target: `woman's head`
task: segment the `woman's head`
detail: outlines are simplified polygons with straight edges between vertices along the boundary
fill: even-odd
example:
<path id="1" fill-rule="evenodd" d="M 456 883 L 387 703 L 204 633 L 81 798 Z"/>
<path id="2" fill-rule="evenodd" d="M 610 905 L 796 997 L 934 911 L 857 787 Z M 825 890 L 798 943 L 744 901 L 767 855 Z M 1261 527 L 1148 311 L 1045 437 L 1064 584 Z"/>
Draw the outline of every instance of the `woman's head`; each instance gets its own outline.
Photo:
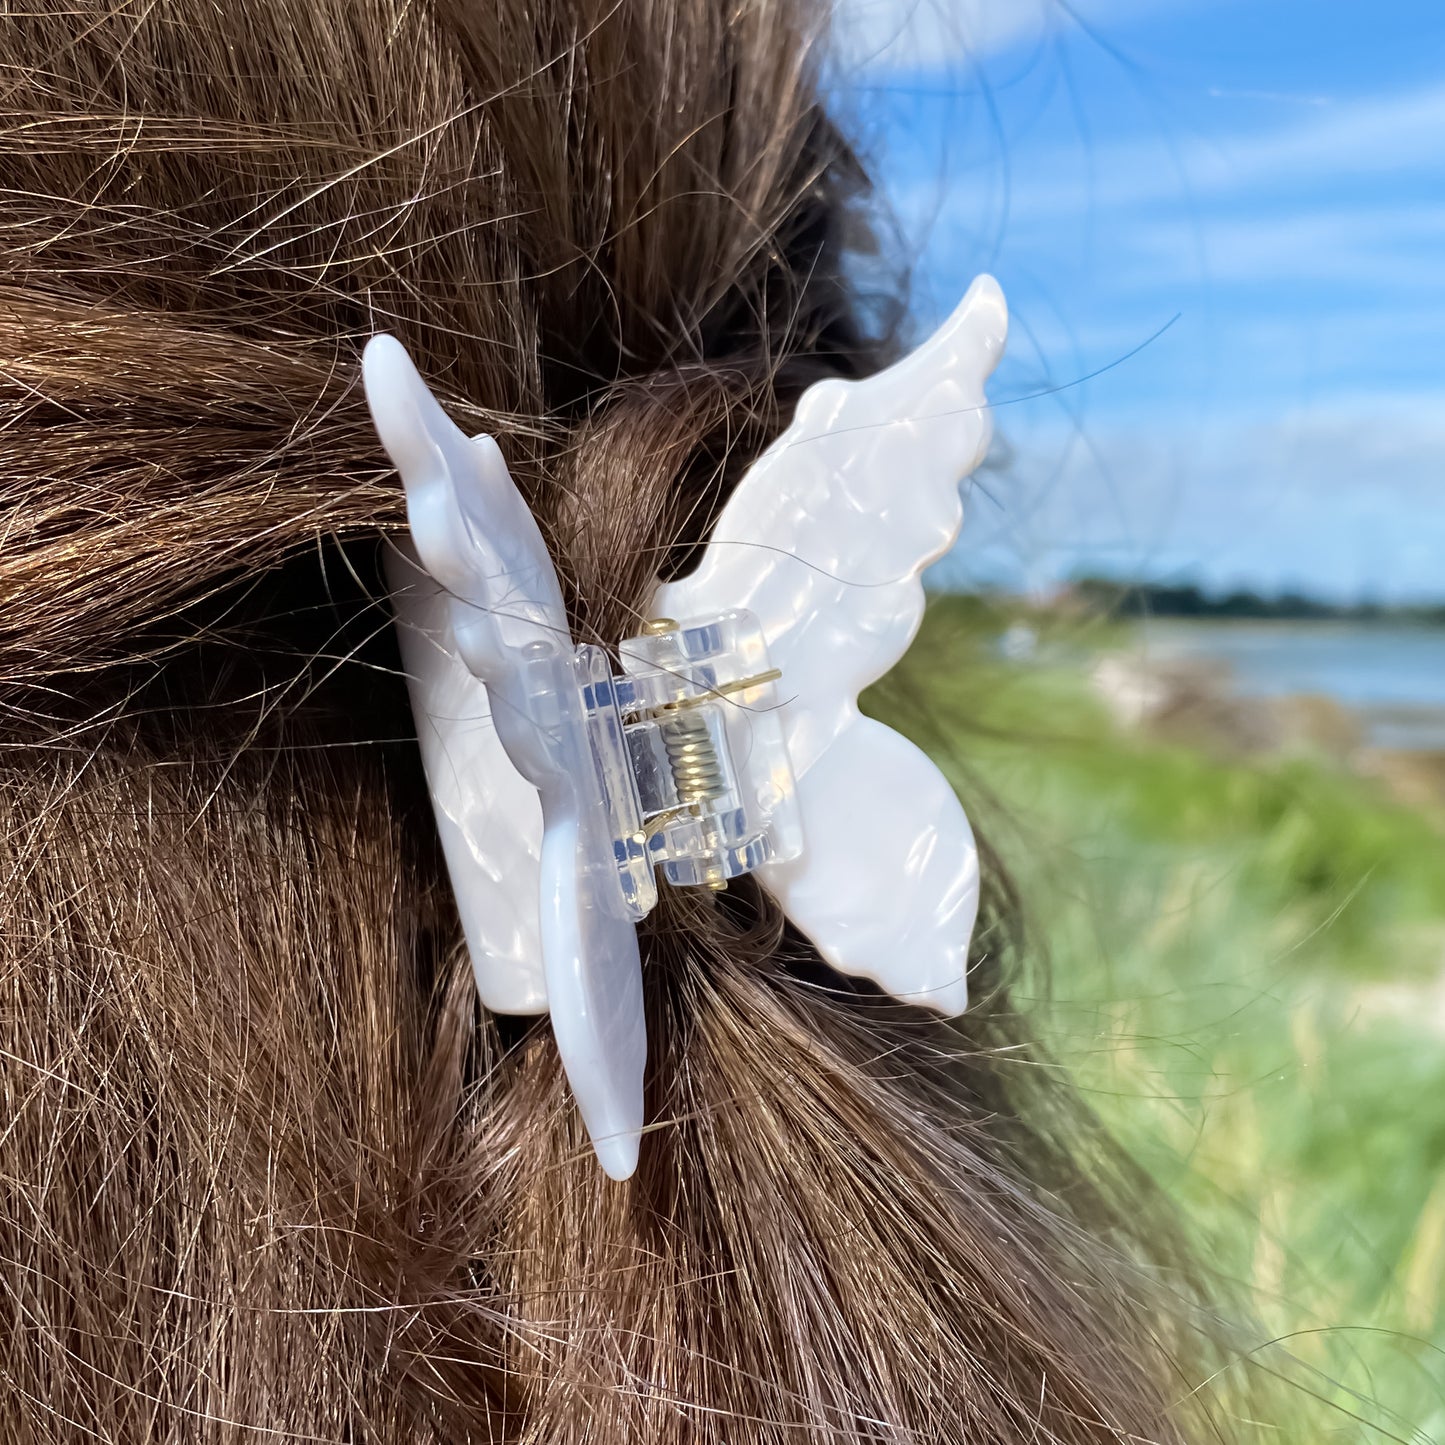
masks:
<path id="1" fill-rule="evenodd" d="M 657 577 L 687 567 L 723 497 L 812 380 L 876 367 L 888 348 L 848 271 L 864 188 L 853 156 L 819 98 L 822 15 L 800 3 L 376 0 L 163 0 L 149 5 L 82 4 L 1 18 L 0 175 L 6 244 L 0 257 L 0 677 L 4 1156 L 0 1245 L 13 1334 L 1 1415 L 7 1439 L 608 1440 L 1183 1440 L 1207 1407 L 1187 1397 L 1206 1353 L 1166 1224 L 1030 1044 L 1007 999 L 1014 910 L 995 881 L 974 951 L 976 1009 L 954 1029 L 834 977 L 754 887 L 712 901 L 676 895 L 644 927 L 651 1126 L 632 1182 L 604 1182 L 577 1121 L 546 1025 L 479 1011 L 434 835 L 379 570 L 382 539 L 403 525 L 402 494 L 373 436 L 358 382 L 360 346 L 377 329 L 397 333 L 463 422 L 495 432 L 548 537 L 577 638 L 609 643 L 631 631 Z"/>

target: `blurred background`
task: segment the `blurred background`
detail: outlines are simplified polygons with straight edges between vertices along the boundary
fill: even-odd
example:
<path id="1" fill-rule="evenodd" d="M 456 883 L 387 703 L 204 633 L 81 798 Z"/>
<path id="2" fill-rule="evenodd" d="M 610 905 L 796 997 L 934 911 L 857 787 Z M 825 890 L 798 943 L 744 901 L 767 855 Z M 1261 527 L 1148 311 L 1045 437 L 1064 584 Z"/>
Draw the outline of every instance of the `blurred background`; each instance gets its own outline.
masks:
<path id="1" fill-rule="evenodd" d="M 991 386 L 997 437 L 987 465 L 971 483 L 961 544 L 929 574 L 935 597 L 921 641 L 875 708 L 917 727 L 917 700 L 1022 886 L 1053 986 L 1040 1005 L 1050 1042 L 1156 1179 L 1186 1204 L 1208 1266 L 1250 1291 L 1265 1340 L 1281 1339 L 1309 1368 L 1331 1438 L 1445 1442 L 1445 332 L 1445 7 L 1433 0 L 1091 0 L 844 0 L 835 86 L 897 229 L 879 238 L 879 267 L 912 269 L 911 333 L 938 323 L 981 269 L 998 275 L 1011 304 L 1010 353 Z"/>

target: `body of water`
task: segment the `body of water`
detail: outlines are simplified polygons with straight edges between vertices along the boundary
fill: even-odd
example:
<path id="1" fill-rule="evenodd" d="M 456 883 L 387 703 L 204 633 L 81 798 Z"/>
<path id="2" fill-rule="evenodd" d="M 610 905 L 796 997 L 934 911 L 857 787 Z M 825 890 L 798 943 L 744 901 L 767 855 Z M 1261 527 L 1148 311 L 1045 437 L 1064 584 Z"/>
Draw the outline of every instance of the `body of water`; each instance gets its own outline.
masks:
<path id="1" fill-rule="evenodd" d="M 1445 628 L 1361 623 L 1305 622 L 1226 622 L 1161 619 L 1144 624 L 1143 636 L 1150 651 L 1159 655 L 1193 657 L 1227 663 L 1238 691 L 1244 695 L 1269 696 L 1308 694 L 1328 696 L 1359 713 L 1370 743 L 1380 747 L 1414 750 L 1445 749 Z"/>

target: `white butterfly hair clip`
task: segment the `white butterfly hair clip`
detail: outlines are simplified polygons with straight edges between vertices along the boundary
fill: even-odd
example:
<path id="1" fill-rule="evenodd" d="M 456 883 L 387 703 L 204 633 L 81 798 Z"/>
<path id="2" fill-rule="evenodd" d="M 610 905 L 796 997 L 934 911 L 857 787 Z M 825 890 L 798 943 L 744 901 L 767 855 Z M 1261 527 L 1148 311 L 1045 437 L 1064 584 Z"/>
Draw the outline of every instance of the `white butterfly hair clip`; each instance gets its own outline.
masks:
<path id="1" fill-rule="evenodd" d="M 379 437 L 405 484 L 412 544 L 387 564 L 419 743 L 481 1001 L 498 1013 L 550 1013 L 562 1063 L 603 1169 L 616 1180 L 636 1169 L 642 1128 L 646 1043 L 637 923 L 656 904 L 659 871 L 670 886 L 721 886 L 751 871 L 834 969 L 872 981 L 895 998 L 956 1016 L 967 1006 L 966 959 L 980 891 L 976 847 L 961 805 L 937 767 L 903 736 L 858 712 L 858 694 L 900 660 L 923 615 L 922 569 L 952 545 L 963 519 L 958 483 L 981 461 L 991 434 L 983 387 L 1004 349 L 1007 310 L 996 282 L 980 276 L 947 322 L 913 353 L 868 380 L 819 382 L 803 394 L 790 425 L 747 472 L 721 512 L 696 570 L 657 589 L 648 626 L 618 645 L 619 672 L 603 648 L 573 644 L 556 573 L 537 525 L 491 436 L 466 437 L 445 414 L 394 337 L 374 336 L 363 357 L 365 389 Z"/>

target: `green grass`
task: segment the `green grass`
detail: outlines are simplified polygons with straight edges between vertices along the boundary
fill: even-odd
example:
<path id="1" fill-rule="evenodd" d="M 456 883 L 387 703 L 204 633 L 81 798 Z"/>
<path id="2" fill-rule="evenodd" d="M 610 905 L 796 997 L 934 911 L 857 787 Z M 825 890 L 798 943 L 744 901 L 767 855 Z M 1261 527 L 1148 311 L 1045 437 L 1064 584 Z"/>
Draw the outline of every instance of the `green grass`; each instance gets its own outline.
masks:
<path id="1" fill-rule="evenodd" d="M 1289 1336 L 1294 1355 L 1319 1371 L 1313 1387 L 1338 1409 L 1324 1420 L 1330 1438 L 1445 1441 L 1445 839 L 1439 822 L 1390 801 L 1375 786 L 1322 759 L 1233 760 L 1120 732 L 1091 692 L 1085 664 L 1092 649 L 1119 641 L 1118 631 L 1062 623 L 1064 647 L 1045 646 L 1052 663 L 1005 664 L 991 650 L 1000 621 L 973 603 L 939 602 L 899 674 L 869 702 L 939 755 L 1018 879 L 1052 974 L 1052 990 L 1039 1004 L 1045 1035 L 1115 1131 L 1185 1208 L 1207 1264 L 1251 1289 L 1264 1337 Z M 1301 1424 L 1273 1438 L 1319 1440 L 1318 1428 Z"/>

